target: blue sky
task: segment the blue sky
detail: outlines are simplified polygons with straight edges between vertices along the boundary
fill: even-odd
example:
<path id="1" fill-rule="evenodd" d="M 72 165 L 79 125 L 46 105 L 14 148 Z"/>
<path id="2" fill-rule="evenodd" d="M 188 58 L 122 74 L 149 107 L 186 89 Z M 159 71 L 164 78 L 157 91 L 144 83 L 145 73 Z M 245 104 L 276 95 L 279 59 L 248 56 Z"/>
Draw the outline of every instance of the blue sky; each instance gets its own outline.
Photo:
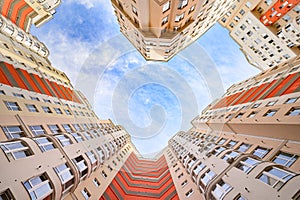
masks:
<path id="1" fill-rule="evenodd" d="M 38 37 L 50 50 L 50 60 L 54 67 L 66 72 L 74 86 L 83 92 L 88 98 L 93 106 L 95 111 L 100 118 L 105 119 L 110 118 L 117 124 L 122 124 L 132 136 L 132 141 L 140 152 L 146 156 L 152 156 L 167 145 L 167 141 L 177 132 L 191 128 L 190 121 L 215 98 L 223 93 L 232 84 L 242 80 L 259 72 L 257 69 L 248 64 L 238 47 L 228 35 L 228 31 L 217 24 L 192 45 L 166 63 L 156 62 L 147 62 L 120 33 L 118 24 L 109 1 L 105 0 L 66 0 L 57 8 L 57 12 L 52 20 L 40 28 L 32 28 L 32 33 Z"/>

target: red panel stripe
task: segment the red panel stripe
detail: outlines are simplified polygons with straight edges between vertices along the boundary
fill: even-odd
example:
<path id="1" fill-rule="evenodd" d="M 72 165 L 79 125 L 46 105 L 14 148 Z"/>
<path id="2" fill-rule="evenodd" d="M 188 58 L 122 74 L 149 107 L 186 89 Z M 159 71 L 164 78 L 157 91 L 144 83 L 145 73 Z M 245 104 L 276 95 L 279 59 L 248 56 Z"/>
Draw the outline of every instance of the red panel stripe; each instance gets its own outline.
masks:
<path id="1" fill-rule="evenodd" d="M 27 86 L 25 84 L 18 74 L 14 67 L 11 65 L 7 63 L 5 63 L 6 66 L 9 71 L 14 79 L 17 83 L 20 88 L 28 90 Z"/>
<path id="2" fill-rule="evenodd" d="M 65 91 L 69 97 L 71 101 L 74 101 L 72 94 L 71 92 L 70 94 L 70 91 L 68 87 L 64 87 L 63 85 L 63 87 Z"/>
<path id="3" fill-rule="evenodd" d="M 40 87 L 41 87 L 48 96 L 52 96 L 48 89 L 47 88 L 42 81 L 38 75 L 34 74 L 32 74 L 35 78 Z"/>
<path id="4" fill-rule="evenodd" d="M 51 83 L 56 87 L 63 99 L 69 100 L 68 99 L 57 83 L 53 82 Z"/>
<path id="5" fill-rule="evenodd" d="M 51 88 L 53 88 L 53 90 L 57 96 L 58 98 L 62 98 L 62 96 L 58 90 L 55 86 L 52 81 L 49 81 L 47 80 L 48 83 Z"/>
<path id="6" fill-rule="evenodd" d="M 72 100 L 79 103 L 82 103 L 79 99 L 74 91 L 69 88 L 67 88 L 67 89 L 71 95 L 72 96 Z"/>
<path id="7" fill-rule="evenodd" d="M 0 68 L 0 82 L 4 84 L 12 86 L 12 85 L 9 81 L 5 75 L 5 74 L 2 70 L 2 65 Z"/>
<path id="8" fill-rule="evenodd" d="M 38 88 L 34 82 L 31 78 L 28 72 L 24 70 L 21 70 L 21 72 L 26 78 L 26 79 L 30 85 L 34 90 L 35 92 L 42 93 Z"/>
<path id="9" fill-rule="evenodd" d="M 252 101 L 253 98 L 257 96 L 259 91 L 263 89 L 262 88 L 266 86 L 267 83 L 263 83 L 265 84 L 261 84 L 260 86 L 256 87 L 256 88 L 250 96 L 245 99 L 242 103 L 246 103 L 250 101 Z"/>
<path id="10" fill-rule="evenodd" d="M 286 77 L 283 81 L 282 80 L 278 86 L 277 84 L 277 87 L 272 90 L 271 93 L 270 93 L 264 98 L 269 98 L 274 97 L 287 83 L 297 74 L 295 73 L 293 74 L 291 74 Z"/>
<path id="11" fill-rule="evenodd" d="M 266 13 L 261 16 L 260 20 L 263 24 L 267 26 L 273 24 L 277 21 L 298 4 L 300 3 L 300 0 L 277 0 L 277 2 L 271 7 L 266 11 Z M 289 6 L 290 5 L 292 6 Z"/>
<path id="12" fill-rule="evenodd" d="M 230 102 L 229 101 L 227 105 L 232 106 L 235 101 L 236 100 L 245 92 L 243 91 L 238 93 L 233 97 L 235 98 L 232 98 Z"/>
<path id="13" fill-rule="evenodd" d="M 239 100 L 234 103 L 234 105 L 235 105 L 239 104 L 245 100 L 245 98 L 247 98 L 249 94 L 255 90 L 256 89 L 258 88 L 256 87 L 252 87 L 254 88 L 251 88 L 246 92 L 244 94 Z"/>
<path id="14" fill-rule="evenodd" d="M 288 88 L 284 91 L 282 95 L 293 93 L 299 86 L 300 88 L 300 77 L 298 77 Z"/>
<path id="15" fill-rule="evenodd" d="M 7 17 L 7 16 L 9 9 L 10 5 L 13 0 L 4 0 L 3 6 L 1 12 L 2 15 L 6 17 Z"/>
<path id="16" fill-rule="evenodd" d="M 27 16 L 34 10 L 30 7 L 27 8 L 27 9 L 23 11 L 21 17 L 20 15 L 20 20 L 19 27 L 23 29 L 25 28 L 24 25 L 25 27 L 25 23 Z"/>
<path id="17" fill-rule="evenodd" d="M 277 80 L 273 80 L 273 81 L 269 83 L 267 87 L 260 92 L 259 93 L 253 100 L 254 101 L 255 101 L 259 98 L 271 87 L 277 82 Z"/>
<path id="18" fill-rule="evenodd" d="M 70 101 L 72 100 L 71 96 L 67 91 L 63 85 L 60 85 L 58 84 L 59 87 L 65 96 L 66 96 L 67 100 L 71 100 Z"/>
<path id="19" fill-rule="evenodd" d="M 27 5 L 25 1 L 23 0 L 21 0 L 21 1 L 17 3 L 13 9 L 12 14 L 10 18 L 12 22 L 16 24 L 17 16 L 18 18 L 19 11 L 22 7 Z"/>

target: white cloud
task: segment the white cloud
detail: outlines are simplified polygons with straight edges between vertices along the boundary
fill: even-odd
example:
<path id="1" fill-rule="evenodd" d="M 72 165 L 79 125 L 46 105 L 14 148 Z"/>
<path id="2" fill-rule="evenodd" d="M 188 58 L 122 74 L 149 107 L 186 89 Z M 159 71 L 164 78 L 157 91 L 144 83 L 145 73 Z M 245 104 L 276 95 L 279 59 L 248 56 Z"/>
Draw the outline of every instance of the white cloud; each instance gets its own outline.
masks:
<path id="1" fill-rule="evenodd" d="M 88 9 L 94 8 L 100 6 L 103 8 L 101 9 L 108 10 L 112 10 L 112 7 L 110 1 L 104 0 L 65 0 L 64 3 L 71 4 L 76 3 L 84 6 Z"/>
<path id="2" fill-rule="evenodd" d="M 91 52 L 91 44 L 75 39 L 68 38 L 63 32 L 55 31 L 51 31 L 46 34 L 41 36 L 41 41 L 47 41 L 47 45 L 50 50 L 50 54 L 49 58 L 53 66 L 65 72 L 73 83 L 75 83 L 79 72 L 82 65 Z"/>

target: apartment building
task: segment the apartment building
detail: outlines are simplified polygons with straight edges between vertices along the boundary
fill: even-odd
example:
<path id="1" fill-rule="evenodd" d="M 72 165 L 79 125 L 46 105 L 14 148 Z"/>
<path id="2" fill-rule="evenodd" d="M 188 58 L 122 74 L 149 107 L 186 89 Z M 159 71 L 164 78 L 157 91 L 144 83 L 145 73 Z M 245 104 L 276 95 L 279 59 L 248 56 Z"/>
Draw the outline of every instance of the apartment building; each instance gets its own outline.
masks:
<path id="1" fill-rule="evenodd" d="M 300 9 L 299 1 L 281 1 L 269 0 L 265 1 L 255 0 L 244 0 L 242 1 L 237 1 L 219 21 L 219 23 L 230 31 L 230 35 L 238 44 L 250 64 L 262 70 L 266 70 L 285 62 L 299 55 L 300 35 L 300 19 L 299 15 Z"/>
<path id="2" fill-rule="evenodd" d="M 29 32 L 31 24 L 33 24 L 37 27 L 39 27 L 51 19 L 55 13 L 55 8 L 58 7 L 61 2 L 60 0 L 1 0 L 0 5 L 1 15 L 10 20 L 19 27 L 26 32 Z M 12 26 L 8 26 L 9 32 L 13 32 L 14 28 Z"/>
<path id="3" fill-rule="evenodd" d="M 111 0 L 118 22 L 120 26 L 120 30 L 124 35 L 141 54 L 146 60 L 167 61 L 175 55 L 181 50 L 188 46 L 202 35 L 212 26 L 216 23 L 219 18 L 225 14 L 228 9 L 232 6 L 235 1 L 216 0 L 212 1 L 207 0 L 207 1 L 179 0 L 149 0 L 145 1 L 125 0 Z"/>
<path id="4" fill-rule="evenodd" d="M 187 132 L 179 132 L 168 142 L 172 153 L 170 157 L 181 164 L 179 168 L 187 174 L 186 179 L 194 185 L 201 194 L 202 199 L 300 199 L 299 181 L 300 159 L 299 161 L 300 138 L 298 132 L 300 128 L 300 76 L 300 58 L 299 56 L 288 62 L 272 68 L 257 75 L 230 87 L 222 98 L 208 106 L 201 114 L 192 120 L 193 128 Z"/>

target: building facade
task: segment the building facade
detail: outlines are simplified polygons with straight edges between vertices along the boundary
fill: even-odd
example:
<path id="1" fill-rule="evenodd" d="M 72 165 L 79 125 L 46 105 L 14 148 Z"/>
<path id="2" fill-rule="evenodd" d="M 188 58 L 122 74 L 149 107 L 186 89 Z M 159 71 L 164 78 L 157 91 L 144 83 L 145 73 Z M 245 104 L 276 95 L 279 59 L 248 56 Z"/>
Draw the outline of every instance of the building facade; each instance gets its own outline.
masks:
<path id="1" fill-rule="evenodd" d="M 235 3 L 222 18 L 220 18 L 219 23 L 230 31 L 230 36 L 237 42 L 249 63 L 258 68 L 264 70 L 271 68 L 294 58 L 299 55 L 300 47 L 300 14 L 300 1 L 280 1 L 270 0 L 266 1 L 254 0 L 244 0 L 240 1 L 236 1 Z"/>
<path id="2" fill-rule="evenodd" d="M 289 62 L 272 68 L 246 80 L 230 87 L 224 96 L 210 105 L 198 116 L 192 122 L 193 128 L 187 132 L 178 132 L 168 143 L 175 161 L 180 162 L 178 173 L 186 172 L 189 181 L 193 183 L 201 194 L 203 199 L 294 199 L 300 199 L 299 178 L 300 162 L 299 158 L 300 140 L 298 132 L 300 128 L 300 58 L 299 56 Z"/>
<path id="3" fill-rule="evenodd" d="M 228 9 L 232 6 L 235 1 L 216 0 L 210 1 L 174 0 L 150 0 L 142 1 L 120 0 L 111 0 L 118 22 L 120 26 L 120 30 L 124 35 L 141 54 L 146 60 L 150 60 L 167 61 L 179 52 L 197 39 L 216 23 L 219 18 L 225 14 Z"/>

